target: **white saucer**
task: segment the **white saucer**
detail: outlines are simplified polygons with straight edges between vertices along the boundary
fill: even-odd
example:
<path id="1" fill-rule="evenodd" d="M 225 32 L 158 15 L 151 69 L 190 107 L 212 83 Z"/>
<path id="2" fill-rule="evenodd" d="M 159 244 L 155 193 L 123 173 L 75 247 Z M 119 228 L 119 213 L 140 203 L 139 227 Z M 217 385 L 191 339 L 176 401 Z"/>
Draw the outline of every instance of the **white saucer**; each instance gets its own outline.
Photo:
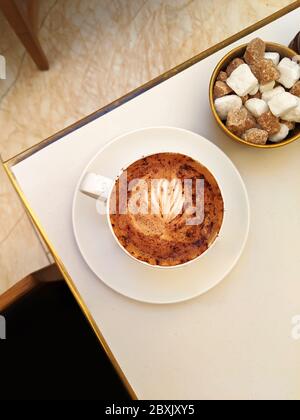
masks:
<path id="1" fill-rule="evenodd" d="M 206 292 L 222 281 L 238 261 L 247 240 L 250 219 L 248 198 L 244 183 L 238 171 L 228 157 L 212 143 L 199 135 L 186 130 L 168 127 L 153 127 L 128 133 L 110 142 L 92 159 L 85 169 L 76 188 L 73 204 L 73 224 L 76 241 L 84 259 L 92 271 L 108 286 L 127 297 L 140 301 L 151 303 L 174 303 L 190 299 Z M 199 161 L 211 171 L 218 182 L 223 195 L 225 210 L 223 225 L 216 243 L 199 259 L 186 266 L 167 270 L 161 270 L 143 265 L 127 256 L 117 244 L 110 231 L 106 217 L 97 214 L 95 201 L 79 192 L 79 186 L 84 175 L 88 171 L 115 178 L 123 167 L 143 156 L 160 152 L 175 152 L 185 154 Z"/>

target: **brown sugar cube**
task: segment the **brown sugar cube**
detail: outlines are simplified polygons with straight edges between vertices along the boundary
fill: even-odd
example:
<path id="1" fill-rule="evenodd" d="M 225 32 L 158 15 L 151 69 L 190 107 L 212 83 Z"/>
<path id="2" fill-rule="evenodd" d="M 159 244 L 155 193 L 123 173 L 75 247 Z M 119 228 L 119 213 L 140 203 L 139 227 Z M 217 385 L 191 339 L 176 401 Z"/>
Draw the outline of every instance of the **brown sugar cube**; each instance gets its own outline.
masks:
<path id="1" fill-rule="evenodd" d="M 273 115 L 270 111 L 267 112 L 262 114 L 257 120 L 258 123 L 263 130 L 267 131 L 269 135 L 273 135 L 279 132 L 280 128 L 280 123 L 278 118 Z"/>
<path id="2" fill-rule="evenodd" d="M 290 88 L 290 93 L 299 97 L 300 97 L 300 81 L 298 81 L 298 83 L 297 81 L 291 89 Z"/>
<path id="3" fill-rule="evenodd" d="M 266 48 L 266 45 L 264 41 L 259 38 L 255 38 L 248 44 L 244 57 L 246 63 L 250 65 L 255 63 L 263 59 Z"/>
<path id="4" fill-rule="evenodd" d="M 220 81 L 225 82 L 227 80 L 228 76 L 226 72 L 224 71 L 220 71 L 219 76 L 218 74 L 217 80 Z"/>
<path id="5" fill-rule="evenodd" d="M 296 122 L 282 120 L 280 121 L 281 123 L 286 125 L 290 131 L 293 130 L 294 130 L 296 124 L 294 123 Z"/>
<path id="6" fill-rule="evenodd" d="M 226 83 L 221 81 L 217 81 L 215 84 L 214 89 L 214 96 L 215 98 L 219 98 L 224 96 L 232 92 L 232 90 Z"/>
<path id="7" fill-rule="evenodd" d="M 260 99 L 262 98 L 262 94 L 259 90 L 255 95 L 249 95 L 249 99 L 255 98 Z"/>
<path id="8" fill-rule="evenodd" d="M 237 135 L 237 136 L 241 136 L 246 130 L 248 125 L 249 125 L 249 114 L 246 107 L 239 108 L 241 109 L 236 108 L 229 111 L 226 123 L 227 128 L 233 133 Z"/>
<path id="9" fill-rule="evenodd" d="M 248 130 L 254 128 L 258 127 L 257 126 L 257 122 L 254 116 L 247 110 L 247 115 L 248 113 L 245 124 L 245 129 Z"/>
<path id="10" fill-rule="evenodd" d="M 226 69 L 226 72 L 228 76 L 229 77 L 234 70 L 240 66 L 240 65 L 245 64 L 245 61 L 243 59 L 239 58 L 234 58 L 229 64 Z"/>
<path id="11" fill-rule="evenodd" d="M 256 128 L 251 128 L 244 133 L 242 137 L 244 140 L 250 143 L 261 145 L 265 145 L 268 139 L 268 132 L 264 130 Z"/>
<path id="12" fill-rule="evenodd" d="M 262 85 L 264 85 L 272 81 L 278 80 L 280 77 L 280 73 L 279 71 L 271 60 L 267 59 L 263 59 L 251 65 L 251 69 L 253 73 Z"/>

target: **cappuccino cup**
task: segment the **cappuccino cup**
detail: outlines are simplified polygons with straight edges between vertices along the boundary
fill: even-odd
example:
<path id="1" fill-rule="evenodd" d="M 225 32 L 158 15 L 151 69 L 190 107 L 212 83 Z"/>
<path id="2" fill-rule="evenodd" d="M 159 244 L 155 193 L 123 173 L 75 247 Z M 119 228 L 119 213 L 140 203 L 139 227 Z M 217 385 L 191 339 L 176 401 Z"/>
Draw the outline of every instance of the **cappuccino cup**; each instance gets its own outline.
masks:
<path id="1" fill-rule="evenodd" d="M 125 253 L 136 261 L 145 265 L 162 269 L 178 268 L 194 262 L 200 258 L 215 244 L 222 226 L 224 214 L 224 204 L 221 191 L 215 178 L 210 171 L 199 162 L 184 154 L 165 152 L 142 157 L 121 170 L 118 176 L 114 179 L 95 173 L 86 173 L 80 185 L 80 191 L 87 196 L 105 204 L 105 212 L 110 230 L 117 243 Z"/>

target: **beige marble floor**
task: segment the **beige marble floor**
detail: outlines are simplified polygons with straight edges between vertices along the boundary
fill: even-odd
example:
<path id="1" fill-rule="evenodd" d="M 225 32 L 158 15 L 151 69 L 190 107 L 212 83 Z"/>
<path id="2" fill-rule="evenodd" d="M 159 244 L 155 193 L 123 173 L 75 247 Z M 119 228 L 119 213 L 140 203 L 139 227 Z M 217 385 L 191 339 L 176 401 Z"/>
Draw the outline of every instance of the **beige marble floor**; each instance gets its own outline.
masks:
<path id="1" fill-rule="evenodd" d="M 289 0 L 41 0 L 41 19 L 40 38 L 50 62 L 51 69 L 47 73 L 38 71 L 1 15 L 0 20 L 0 53 L 6 56 L 7 63 L 7 81 L 0 81 L 0 151 L 3 158 L 8 158 L 108 103 L 132 89 L 238 31 L 293 2 Z M 34 270 L 49 263 L 43 249 L 3 172 L 0 169 L 0 293 L 22 277 Z"/>

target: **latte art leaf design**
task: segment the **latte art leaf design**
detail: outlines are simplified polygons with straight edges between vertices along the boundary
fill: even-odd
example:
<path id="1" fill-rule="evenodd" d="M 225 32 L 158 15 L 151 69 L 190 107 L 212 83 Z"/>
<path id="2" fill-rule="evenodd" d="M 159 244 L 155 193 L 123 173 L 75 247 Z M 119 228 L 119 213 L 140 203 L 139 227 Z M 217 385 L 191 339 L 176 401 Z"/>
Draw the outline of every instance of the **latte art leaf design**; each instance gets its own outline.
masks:
<path id="1" fill-rule="evenodd" d="M 152 214 L 156 214 L 161 216 L 166 223 L 171 222 L 177 215 L 181 213 L 183 207 L 184 201 L 184 196 L 183 192 L 182 183 L 180 179 L 174 179 L 170 181 L 166 179 L 158 179 L 152 181 L 151 190 L 151 210 Z"/>

